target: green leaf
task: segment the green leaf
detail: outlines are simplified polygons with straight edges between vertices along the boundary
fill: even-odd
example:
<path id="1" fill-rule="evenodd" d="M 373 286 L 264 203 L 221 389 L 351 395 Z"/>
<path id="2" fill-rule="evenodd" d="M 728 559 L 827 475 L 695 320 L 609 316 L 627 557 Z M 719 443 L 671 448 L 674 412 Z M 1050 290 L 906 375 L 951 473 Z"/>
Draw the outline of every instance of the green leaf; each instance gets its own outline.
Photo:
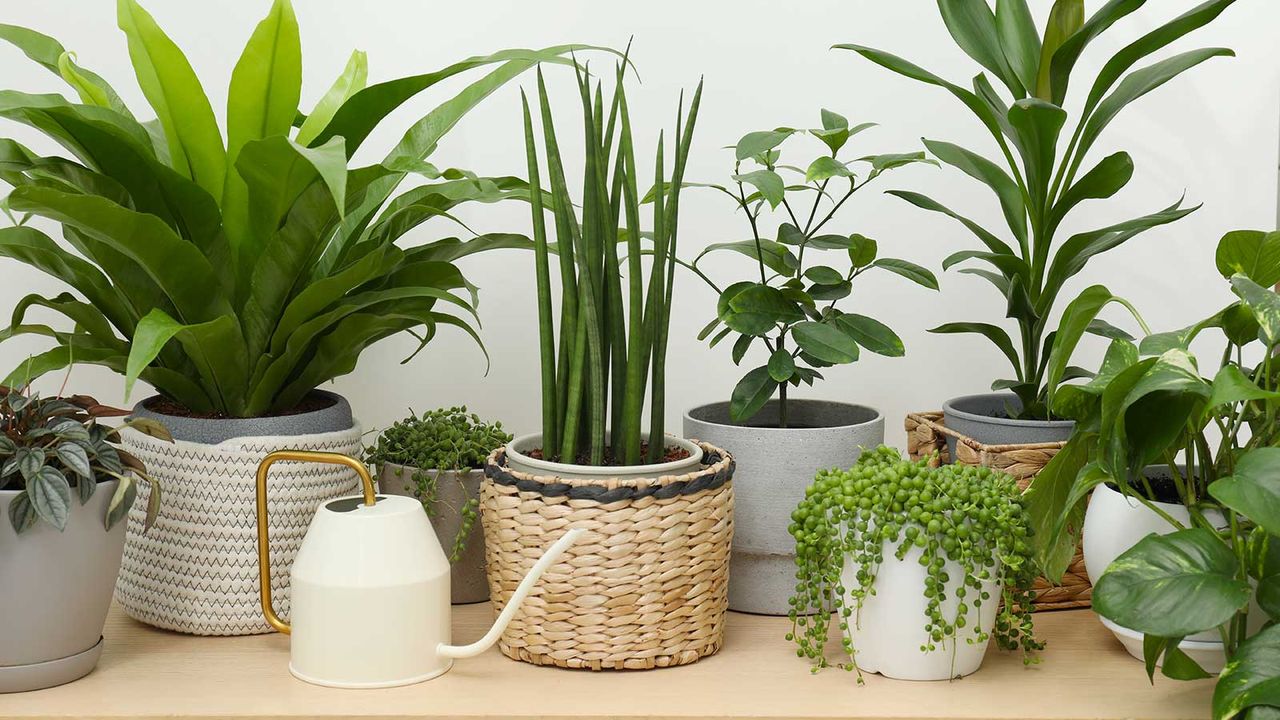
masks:
<path id="1" fill-rule="evenodd" d="M 832 301 L 842 299 L 849 296 L 852 290 L 852 283 L 848 281 L 843 280 L 834 284 L 814 284 L 808 289 L 808 293 L 811 298 L 818 301 Z"/>
<path id="2" fill-rule="evenodd" d="M 792 335 L 798 346 L 806 353 L 824 362 L 835 364 L 846 364 L 856 361 L 859 356 L 858 346 L 849 336 L 834 326 L 806 320 L 793 326 Z"/>
<path id="3" fill-rule="evenodd" d="M 56 447 L 55 453 L 59 460 L 70 470 L 81 477 L 92 480 L 94 476 L 88 456 L 83 446 L 73 442 L 63 442 Z"/>
<path id="4" fill-rule="evenodd" d="M 996 0 L 995 22 L 1000 47 L 1014 75 L 1025 90 L 1030 93 L 1035 92 L 1041 49 L 1041 41 L 1030 10 L 1025 0 Z"/>
<path id="5" fill-rule="evenodd" d="M 1273 625 L 1241 643 L 1221 673 L 1214 690 L 1212 706 L 1215 720 L 1230 720 L 1249 708 L 1280 707 L 1280 676 L 1275 672 L 1280 665 L 1280 625 Z"/>
<path id="6" fill-rule="evenodd" d="M 778 289 L 765 285 L 755 284 L 738 292 L 728 302 L 730 313 L 722 318 L 726 324 L 738 332 L 750 335 L 762 335 L 779 323 L 785 323 L 803 319 L 804 315 L 796 303 L 788 299 Z"/>
<path id="7" fill-rule="evenodd" d="M 703 249 L 694 261 L 695 267 L 706 254 L 722 250 L 734 252 L 751 258 L 763 263 L 766 267 L 776 273 L 786 276 L 792 275 L 798 265 L 798 261 L 794 254 L 784 245 L 767 239 L 762 239 L 758 241 L 749 240 L 709 244 Z"/>
<path id="8" fill-rule="evenodd" d="M 1083 26 L 1085 13 L 1084 0 L 1055 0 L 1046 25 L 1039 64 L 1035 94 L 1040 99 L 1053 102 L 1054 96 L 1051 80 L 1052 61 L 1059 48 Z"/>
<path id="9" fill-rule="evenodd" d="M 780 349 L 771 354 L 767 366 L 770 378 L 779 383 L 787 382 L 793 375 L 796 369 L 794 361 L 790 353 L 785 350 Z"/>
<path id="10" fill-rule="evenodd" d="M 820 112 L 821 121 L 824 130 L 829 130 L 846 129 L 849 127 L 847 118 L 829 109 L 823 108 Z"/>
<path id="11" fill-rule="evenodd" d="M 1045 466 L 1032 480 L 1024 495 L 1027 512 L 1033 532 L 1032 539 L 1037 564 L 1044 576 L 1054 583 L 1060 582 L 1078 547 L 1085 509 L 1083 499 L 1091 488 L 1106 479 L 1102 473 L 1086 470 L 1092 437 L 1081 433 L 1074 433 L 1063 448 L 1053 455 Z"/>
<path id="12" fill-rule="evenodd" d="M 999 78 L 1016 98 L 1020 98 L 1026 95 L 1026 90 L 1010 66 L 1002 49 L 994 15 L 986 0 L 938 0 L 938 6 L 945 24 L 959 47 L 968 55 Z"/>
<path id="13" fill-rule="evenodd" d="M 820 156 L 811 163 L 805 173 L 805 182 L 814 182 L 826 180 L 832 177 L 852 177 L 853 173 L 842 163 L 830 156 Z"/>
<path id="14" fill-rule="evenodd" d="M 1211 410 L 1224 405 L 1257 400 L 1272 401 L 1280 400 L 1280 393 L 1263 390 L 1236 365 L 1228 364 L 1221 368 L 1212 382 L 1212 392 L 1206 409 Z"/>
<path id="15" fill-rule="evenodd" d="M 28 492 L 23 491 L 16 494 L 10 503 L 8 513 L 9 520 L 16 534 L 20 534 L 34 525 L 37 518 L 35 510 L 31 503 Z"/>
<path id="16" fill-rule="evenodd" d="M 931 164 L 936 166 L 937 162 L 926 157 L 924 153 L 918 151 L 907 153 L 890 153 L 861 157 L 858 161 L 871 163 L 873 170 L 872 176 L 878 175 L 889 170 L 917 163 Z"/>
<path id="17" fill-rule="evenodd" d="M 1096 611 L 1116 623 L 1139 632 L 1166 637 L 1181 637 L 1217 627 L 1226 622 L 1249 601 L 1251 590 L 1249 584 L 1235 577 L 1236 561 L 1230 549 L 1211 530 L 1192 528 L 1165 535 L 1149 535 L 1116 559 L 1094 586 L 1093 600 Z"/>
<path id="18" fill-rule="evenodd" d="M 1252 312 L 1260 327 L 1259 334 L 1268 347 L 1273 347 L 1280 342 L 1280 296 L 1268 288 L 1262 287 L 1241 273 L 1231 277 L 1232 288 L 1235 293 Z"/>
<path id="19" fill-rule="evenodd" d="M 839 315 L 836 321 L 837 325 L 863 348 L 880 355 L 891 357 L 902 357 L 905 352 L 904 344 L 894 331 L 882 323 L 867 316 L 851 313 Z"/>
<path id="20" fill-rule="evenodd" d="M 1020 190 L 1012 178 L 999 166 L 974 152 L 950 143 L 925 139 L 924 143 L 931 153 L 940 160 L 959 169 L 971 177 L 987 185 L 998 197 L 1006 222 L 1016 238 L 1024 242 L 1027 236 L 1026 219 L 1026 207 Z"/>
<path id="21" fill-rule="evenodd" d="M 14 461 L 24 480 L 29 482 L 34 479 L 46 462 L 46 454 L 43 449 L 36 447 L 20 447 L 14 457 Z"/>
<path id="22" fill-rule="evenodd" d="M 814 266 L 805 270 L 804 277 L 815 283 L 828 285 L 841 283 L 846 280 L 844 274 L 828 266 Z"/>
<path id="23" fill-rule="evenodd" d="M 777 388 L 777 383 L 771 378 L 768 366 L 761 366 L 750 371 L 739 381 L 732 392 L 730 404 L 730 414 L 733 421 L 739 423 L 747 421 L 759 411 L 772 397 Z"/>
<path id="24" fill-rule="evenodd" d="M 92 81 L 75 63 L 74 53 L 63 52 L 58 59 L 58 69 L 61 76 L 77 93 L 82 103 L 107 108 L 112 108 L 112 101 L 105 89 Z"/>
<path id="25" fill-rule="evenodd" d="M 238 322 L 234 315 L 225 315 L 203 323 L 183 324 L 159 309 L 154 309 L 139 322 L 131 344 L 126 371 L 126 398 L 143 370 L 153 362 L 170 340 L 176 338 L 195 364 L 207 390 L 214 397 L 220 391 L 226 394 L 220 399 L 232 413 L 240 413 L 247 398 L 248 358 Z"/>
<path id="26" fill-rule="evenodd" d="M 1233 474 L 1213 482 L 1209 487 L 1209 493 L 1222 504 L 1252 520 L 1273 536 L 1280 536 L 1280 448 L 1274 447 L 1253 448 L 1240 456 L 1236 463 Z"/>
<path id="27" fill-rule="evenodd" d="M 0 39 L 14 45 L 29 58 L 68 82 L 85 103 L 89 105 L 86 94 L 96 98 L 105 96 L 111 109 L 132 121 L 133 116 L 115 91 L 103 78 L 88 70 L 74 65 L 74 57 L 55 39 L 32 30 L 14 25 L 0 24 Z M 68 77 L 64 70 L 64 55 L 67 59 L 67 69 L 73 71 L 73 77 Z M 91 91 L 86 85 L 93 86 Z"/>
<path id="28" fill-rule="evenodd" d="M 771 131 L 759 131 L 748 133 L 739 140 L 735 147 L 735 159 L 740 161 L 760 156 L 777 147 L 796 131 L 790 128 L 779 128 Z"/>
<path id="29" fill-rule="evenodd" d="M 64 475 L 58 469 L 44 465 L 34 477 L 27 479 L 27 493 L 37 516 L 60 531 L 65 528 L 72 502 L 70 485 Z"/>
<path id="30" fill-rule="evenodd" d="M 1033 205 L 1041 205 L 1048 202 L 1049 184 L 1054 171 L 1059 136 L 1068 114 L 1060 107 L 1035 98 L 1025 98 L 1015 102 L 1008 112 L 1007 117 L 1010 125 L 1021 139 L 1018 145 L 1025 169 L 1026 179 Z"/>
<path id="31" fill-rule="evenodd" d="M 1230 278 L 1237 273 L 1243 274 L 1258 285 L 1266 287 L 1272 286 L 1280 282 L 1280 232 L 1269 232 L 1241 230 L 1227 233 L 1219 242 L 1215 257 L 1215 265 L 1224 278 Z"/>
<path id="32" fill-rule="evenodd" d="M 136 482 L 130 475 L 126 475 L 119 480 L 114 493 L 109 502 L 107 514 L 104 520 L 105 527 L 108 531 L 117 523 L 125 517 L 136 497 Z M 153 486 L 152 491 L 154 493 L 157 486 Z"/>
<path id="33" fill-rule="evenodd" d="M 1051 210 L 1051 227 L 1056 227 L 1077 204 L 1088 199 L 1105 199 L 1111 197 L 1128 183 L 1133 174 L 1134 168 L 1132 160 L 1128 153 L 1122 151 L 1109 155 L 1067 189 Z"/>
<path id="34" fill-rule="evenodd" d="M 1162 668 L 1162 674 L 1173 679 L 1187 681 L 1213 677 L 1201 667 L 1198 663 L 1179 648 L 1178 643 L 1170 643 L 1164 653 Z"/>
<path id="35" fill-rule="evenodd" d="M 1108 305 L 1119 300 L 1103 285 L 1094 285 L 1085 290 L 1066 307 L 1059 323 L 1056 337 L 1049 355 L 1045 383 L 1047 390 L 1047 400 L 1052 408 L 1054 396 L 1079 342 L 1102 310 Z"/>
<path id="36" fill-rule="evenodd" d="M 196 183 L 216 199 L 222 197 L 226 167 L 226 156 L 221 135 L 208 99 L 191 65 L 178 47 L 135 0 L 117 0 L 118 24 L 127 37 L 129 52 L 139 84 L 163 127 L 173 168 Z"/>
<path id="37" fill-rule="evenodd" d="M 932 272 L 914 263 L 904 260 L 892 258 L 880 258 L 872 263 L 871 266 L 883 269 L 892 272 L 920 285 L 933 290 L 939 290 L 937 278 Z"/>
<path id="38" fill-rule="evenodd" d="M 1022 380 L 1022 371 L 1020 362 L 1011 340 L 1005 330 L 997 326 L 985 323 L 967 322 L 956 322 L 940 325 L 928 331 L 932 333 L 949 334 L 961 334 L 965 333 L 982 335 L 996 345 L 1007 358 L 1018 374 L 1019 380 Z"/>
<path id="39" fill-rule="evenodd" d="M 971 231 L 992 253 L 1012 256 L 1014 252 L 1010 246 L 972 220 L 958 214 L 930 198 L 920 194 L 907 191 L 889 190 L 885 194 L 894 195 L 918 207 L 945 215 L 958 221 Z"/>
<path id="40" fill-rule="evenodd" d="M 307 146 L 324 130 L 339 108 L 353 95 L 366 87 L 367 79 L 367 55 L 364 51 L 354 50 L 351 55 L 343 71 L 317 103 L 298 130 L 295 141 Z"/>
<path id="41" fill-rule="evenodd" d="M 756 188 L 772 208 L 776 208 L 783 200 L 785 192 L 785 184 L 780 175 L 770 169 L 760 169 L 744 174 L 736 174 L 731 177 L 736 181 L 746 183 Z"/>
<path id="42" fill-rule="evenodd" d="M 1060 46 L 1053 53 L 1051 64 L 1042 60 L 1041 73 L 1048 64 L 1050 93 L 1042 98 L 1064 107 L 1068 84 L 1077 59 L 1089 43 L 1118 20 L 1131 13 L 1146 2 L 1146 0 L 1110 0 L 1083 22 L 1084 2 L 1072 2 L 1066 19 L 1077 28 L 1062 37 Z M 1050 22 L 1055 21 L 1051 14 Z"/>
<path id="43" fill-rule="evenodd" d="M 869 265 L 876 259 L 878 252 L 878 244 L 874 239 L 855 233 L 848 236 L 851 244 L 847 251 L 851 262 L 854 268 L 860 268 Z"/>
<path id="44" fill-rule="evenodd" d="M 731 357 L 735 365 L 739 365 L 756 337 L 749 335 L 741 335 L 735 343 L 731 352 Z"/>

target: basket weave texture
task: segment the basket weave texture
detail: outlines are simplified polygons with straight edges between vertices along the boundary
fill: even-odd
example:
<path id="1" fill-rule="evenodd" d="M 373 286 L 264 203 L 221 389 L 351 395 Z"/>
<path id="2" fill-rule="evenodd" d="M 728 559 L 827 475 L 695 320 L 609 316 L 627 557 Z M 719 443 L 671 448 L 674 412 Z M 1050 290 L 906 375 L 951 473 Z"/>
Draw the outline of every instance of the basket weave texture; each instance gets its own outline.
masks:
<path id="1" fill-rule="evenodd" d="M 1021 488 L 1025 489 L 1056 453 L 1064 446 L 1064 442 L 997 445 L 987 445 L 944 426 L 942 412 L 909 413 L 905 422 L 908 453 L 914 461 L 933 453 L 932 465 L 951 463 L 947 441 L 951 437 L 956 440 L 956 464 L 982 466 L 1002 471 L 1012 476 Z M 1077 547 L 1060 586 L 1038 577 L 1034 586 L 1034 611 L 1082 608 L 1090 608 L 1092 588 L 1085 569 L 1081 547 Z"/>
<path id="2" fill-rule="evenodd" d="M 698 443 L 704 452 L 704 466 L 686 475 L 645 478 L 581 480 L 534 476 L 508 469 L 503 449 L 490 454 L 480 495 L 491 603 L 499 613 L 545 548 L 570 528 L 585 528 L 586 534 L 547 570 L 501 637 L 498 646 L 510 658 L 534 664 L 589 670 L 648 669 L 689 664 L 718 651 L 723 641 L 728 598 L 729 557 L 733 530 L 733 457 L 713 445 Z"/>

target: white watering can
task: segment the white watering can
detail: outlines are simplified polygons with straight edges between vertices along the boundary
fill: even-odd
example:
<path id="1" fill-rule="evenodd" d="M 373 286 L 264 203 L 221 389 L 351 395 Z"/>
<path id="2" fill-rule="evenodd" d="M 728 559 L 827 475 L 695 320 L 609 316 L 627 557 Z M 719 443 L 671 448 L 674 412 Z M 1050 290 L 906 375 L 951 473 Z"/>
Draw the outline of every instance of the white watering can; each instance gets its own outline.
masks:
<path id="1" fill-rule="evenodd" d="M 269 454 L 257 471 L 257 514 L 262 608 L 267 622 L 279 632 L 292 635 L 290 670 L 296 678 L 319 685 L 344 688 L 379 688 L 411 684 L 437 677 L 450 669 L 453 659 L 476 656 L 494 645 L 544 571 L 586 531 L 570 529 L 539 558 L 485 636 L 468 646 L 451 645 L 450 564 L 419 501 L 410 497 L 376 495 L 369 472 L 361 461 L 336 453 L 287 450 Z M 291 569 L 291 624 L 283 622 L 273 610 L 268 546 L 267 475 L 271 465 L 282 460 L 346 465 L 359 473 L 364 494 L 328 501 L 317 510 Z"/>

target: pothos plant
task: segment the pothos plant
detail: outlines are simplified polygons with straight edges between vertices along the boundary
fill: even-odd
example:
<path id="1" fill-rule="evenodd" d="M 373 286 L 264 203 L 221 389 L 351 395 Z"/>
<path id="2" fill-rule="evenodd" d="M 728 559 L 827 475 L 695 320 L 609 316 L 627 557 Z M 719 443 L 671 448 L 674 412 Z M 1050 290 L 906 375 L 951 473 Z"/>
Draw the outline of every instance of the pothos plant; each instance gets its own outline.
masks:
<path id="1" fill-rule="evenodd" d="M 1211 316 L 1182 330 L 1149 335 L 1139 344 L 1114 339 L 1096 376 L 1086 384 L 1062 386 L 1055 402 L 1056 412 L 1076 420 L 1074 435 L 1031 484 L 1027 499 L 1037 532 L 1037 558 L 1050 579 L 1060 577 L 1075 543 L 1087 496 L 1098 484 L 1107 483 L 1163 518 L 1175 532 L 1147 537 L 1121 556 L 1104 572 L 1093 591 L 1094 610 L 1118 624 L 1142 633 L 1148 674 L 1163 656 L 1162 674 L 1183 680 L 1209 676 L 1177 646 L 1186 635 L 1218 629 L 1228 659 L 1213 698 L 1214 718 L 1269 717 L 1280 712 L 1280 634 L 1274 626 L 1251 637 L 1249 628 L 1280 621 L 1280 360 L 1280 297 L 1269 288 L 1280 281 L 1280 232 L 1239 231 L 1226 234 L 1217 248 L 1216 265 L 1239 299 Z M 1153 464 L 1167 469 L 1178 502 L 1187 508 L 1191 522 L 1180 522 L 1162 509 L 1143 471 Z M 1201 362 L 1189 347 L 1196 340 L 1222 343 L 1211 378 L 1202 375 Z"/>
<path id="2" fill-rule="evenodd" d="M 17 491 L 9 503 L 8 521 L 19 535 L 41 521 L 61 531 L 65 528 L 74 502 L 87 503 L 95 494 L 99 484 L 114 479 L 118 482 L 107 507 L 104 524 L 109 531 L 128 511 L 136 496 L 136 483 L 140 481 L 150 484 L 144 527 L 150 529 L 160 507 L 161 489 L 140 460 L 118 446 L 120 428 L 130 427 L 170 442 L 172 438 L 161 424 L 142 418 L 129 418 L 116 428 L 101 421 L 128 416 L 128 411 L 102 405 L 91 397 L 82 395 L 43 398 L 31 391 L 0 386 L 0 490 Z"/>
<path id="3" fill-rule="evenodd" d="M 366 451 L 366 461 L 381 466 L 390 463 L 404 467 L 410 476 L 399 478 L 421 503 L 428 514 L 434 515 L 437 511 L 439 483 L 445 478 L 461 487 L 466 500 L 461 507 L 450 508 L 461 517 L 461 524 L 450 551 L 450 562 L 456 562 L 466 548 L 466 540 L 477 518 L 478 498 L 467 496 L 463 476 L 470 471 L 482 469 L 486 458 L 492 450 L 509 442 L 513 437 L 504 431 L 500 422 L 489 424 L 463 406 L 429 411 L 420 416 L 414 413 L 383 431 L 373 446 Z"/>
<path id="4" fill-rule="evenodd" d="M 951 322 L 932 329 L 936 333 L 976 333 L 989 339 L 1010 362 L 1015 375 L 993 381 L 992 390 L 1010 389 L 1021 402 L 1009 414 L 1026 419 L 1049 419 L 1052 393 L 1059 383 L 1081 373 L 1066 364 L 1085 331 L 1112 337 L 1121 334 L 1103 321 L 1054 326 L 1052 319 L 1065 285 L 1095 256 L 1115 248 L 1146 230 L 1180 219 L 1198 208 L 1184 206 L 1182 199 L 1156 212 L 1064 237 L 1067 218 L 1084 202 L 1111 198 L 1129 183 L 1135 168 L 1128 152 L 1115 152 L 1081 172 L 1102 133 L 1126 106 L 1207 59 L 1235 54 L 1227 47 L 1187 50 L 1133 70 L 1139 62 L 1215 19 L 1235 0 L 1208 0 L 1124 45 L 1096 72 L 1066 140 L 1068 88 L 1084 81 L 1076 64 L 1091 43 L 1116 23 L 1145 5 L 1145 0 L 1111 0 L 1086 19 L 1083 0 L 1055 0 L 1041 33 L 1025 0 L 998 0 L 993 12 L 987 0 L 938 0 L 939 13 L 956 44 L 985 70 L 974 77 L 969 90 L 893 54 L 862 45 L 839 44 L 902 76 L 945 89 L 960 101 L 987 130 L 999 153 L 996 160 L 950 142 L 926 139 L 924 144 L 933 156 L 991 189 L 999 203 L 1008 231 L 989 228 L 927 196 L 910 191 L 890 191 L 910 204 L 957 220 L 981 242 L 981 248 L 959 251 L 942 261 L 944 270 L 974 260 L 983 266 L 960 270 L 987 280 L 1006 299 L 1007 317 L 1016 322 L 1017 344 L 1002 326 L 984 322 Z M 1097 307 L 1112 297 L 1105 287 L 1094 286 L 1090 305 Z"/>
<path id="5" fill-rule="evenodd" d="M 874 593 L 878 570 L 887 553 L 902 561 L 913 551 L 928 574 L 921 590 L 927 600 L 925 616 L 920 619 L 930 641 L 919 649 L 928 653 L 961 642 L 985 644 L 990 638 L 977 621 L 982 604 L 999 603 L 993 636 L 1001 648 L 1022 651 L 1026 663 L 1044 645 L 1035 638 L 1031 612 L 1032 588 L 1036 575 L 1026 518 L 1018 488 L 1011 477 L 984 467 L 953 465 L 930 468 L 927 459 L 908 461 L 895 449 L 885 446 L 863 452 L 852 469 L 820 471 L 791 517 L 789 529 L 796 542 L 797 583 L 790 613 L 798 656 L 811 660 L 813 672 L 829 665 L 824 650 L 834 612 L 850 662 L 840 667 L 859 672 L 850 626 L 859 622 L 862 605 Z M 841 576 L 846 567 L 857 567 L 854 586 L 846 586 Z M 961 568 L 960 578 L 948 575 L 948 563 Z M 950 594 L 956 601 L 953 612 L 943 612 Z M 1000 594 L 993 596 L 988 589 L 994 584 Z"/>
<path id="6" fill-rule="evenodd" d="M 730 414 L 734 422 L 748 422 L 775 394 L 778 398 L 778 427 L 788 426 L 788 388 L 823 380 L 822 369 L 855 362 L 863 350 L 894 357 L 904 355 L 903 342 L 888 326 L 866 315 L 845 312 L 836 306 L 853 292 L 853 280 L 874 268 L 894 273 L 936 291 L 936 276 L 921 266 L 904 260 L 878 256 L 878 242 L 859 233 L 841 234 L 829 225 L 854 194 L 891 169 L 914 163 L 933 163 L 922 152 L 841 157 L 847 141 L 875 123 L 849 124 L 846 118 L 825 108 L 821 112 L 821 128 L 806 130 L 785 127 L 748 133 L 733 148 L 735 156 L 732 184 L 695 184 L 716 189 L 731 199 L 749 229 L 749 239 L 711 244 L 686 265 L 718 293 L 717 314 L 698 335 L 712 347 L 734 335 L 732 361 L 739 365 L 753 348 L 763 348 L 767 361 L 744 374 L 731 395 Z M 729 251 L 755 259 L 754 277 L 721 287 L 699 265 L 708 257 L 718 258 Z M 783 162 L 781 146 L 792 139 L 806 134 L 818 139 L 823 150 L 804 167 Z"/>

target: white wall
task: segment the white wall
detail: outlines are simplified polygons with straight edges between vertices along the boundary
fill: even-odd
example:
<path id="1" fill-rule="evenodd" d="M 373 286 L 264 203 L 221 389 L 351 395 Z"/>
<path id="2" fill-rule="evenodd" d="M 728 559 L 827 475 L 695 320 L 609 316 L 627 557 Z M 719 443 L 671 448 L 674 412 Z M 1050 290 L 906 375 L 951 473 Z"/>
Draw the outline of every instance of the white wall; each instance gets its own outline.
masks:
<path id="1" fill-rule="evenodd" d="M 821 106 L 882 126 L 855 141 L 869 152 L 918 150 L 920 136 L 952 140 L 989 153 L 985 131 L 945 92 L 900 78 L 832 45 L 855 41 L 883 47 L 965 85 L 978 69 L 951 43 L 931 1 L 813 0 L 801 3 L 729 0 L 620 2 L 491 0 L 471 3 L 298 1 L 306 64 L 302 107 L 309 108 L 341 68 L 352 47 L 369 51 L 372 81 L 438 68 L 466 56 L 513 46 L 535 47 L 570 41 L 624 46 L 631 34 L 643 83 L 630 89 L 634 121 L 650 148 L 658 128 L 672 124 L 677 93 L 706 76 L 706 91 L 688 177 L 721 182 L 731 170 L 732 154 L 721 149 L 748 131 L 781 125 L 814 126 Z M 1181 328 L 1231 298 L 1211 264 L 1214 245 L 1224 230 L 1272 227 L 1275 222 L 1280 50 L 1274 40 L 1280 4 L 1242 0 L 1214 23 L 1176 47 L 1233 46 L 1239 57 L 1213 60 L 1126 109 L 1095 150 L 1096 158 L 1123 147 L 1135 157 L 1137 176 L 1118 198 L 1078 211 L 1071 229 L 1082 230 L 1168 206 L 1182 194 L 1205 207 L 1177 224 L 1152 231 L 1095 262 L 1071 287 L 1100 282 L 1133 299 L 1156 329 Z M 463 268 L 482 289 L 481 314 L 494 365 L 486 378 L 480 353 L 458 333 L 446 332 L 410 365 L 397 364 L 413 345 L 412 338 L 391 339 L 367 351 L 357 372 L 336 382 L 368 427 L 380 427 L 412 408 L 464 404 L 519 431 L 535 430 L 538 419 L 536 324 L 530 256 L 509 252 L 468 259 Z M 889 442 L 902 442 L 901 419 L 906 411 L 936 408 L 949 396 L 982 390 L 1003 368 L 1003 359 L 980 338 L 928 335 L 923 329 L 948 320 L 999 320 L 1004 304 L 981 279 L 947 273 L 936 295 L 889 275 L 864 277 L 843 307 L 879 318 L 898 330 L 908 346 L 905 359 L 869 357 L 852 366 L 830 369 L 827 383 L 797 393 L 872 404 L 886 413 Z M 53 34 L 117 87 L 138 112 L 143 110 L 109 0 L 44 0 L 5 4 L 0 19 Z M 224 105 L 226 79 L 266 0 L 189 3 L 150 1 L 149 8 L 192 59 L 216 108 Z M 714 296 L 687 274 L 679 279 L 669 367 L 669 422 L 678 430 L 679 414 L 695 403 L 727 398 L 740 373 L 729 360 L 727 344 L 710 351 L 693 337 L 714 311 Z M 974 243 L 964 229 L 876 192 L 866 192 L 835 228 L 878 238 L 882 251 L 936 268 L 942 256 Z M 443 142 L 432 162 L 491 174 L 522 173 L 523 153 L 516 88 L 512 85 L 485 103 Z M 949 169 L 921 167 L 898 171 L 882 186 L 921 190 L 998 228 L 1003 224 L 987 190 Z M 713 195 L 687 193 L 682 204 L 683 255 L 711 242 L 745 238 L 740 219 Z M 1095 69 L 1122 44 L 1195 3 L 1191 0 L 1159 0 L 1096 41 L 1081 63 Z M 61 91 L 60 82 L 7 46 L 0 48 L 3 86 L 38 92 Z M 0 314 L 27 292 L 57 293 L 63 288 L 14 262 L 0 262 Z M 366 145 L 365 161 L 379 158 L 414 118 L 461 86 L 457 82 L 406 107 Z M 80 368 L 71 386 L 121 403 L 122 381 L 98 368 Z M 528 210 L 514 205 L 466 215 L 487 230 L 526 228 Z M 0 346 L 0 365 L 6 371 L 43 344 L 20 339 Z M 716 276 L 726 282 L 745 276 L 750 267 L 734 257 Z M 6 122 L 5 133 L 32 143 L 33 134 Z M 1038 19 L 1046 14 L 1050 0 L 1032 0 Z M 553 80 L 568 90 L 569 76 L 552 71 Z M 41 386 L 55 391 L 59 381 L 49 377 Z"/>

